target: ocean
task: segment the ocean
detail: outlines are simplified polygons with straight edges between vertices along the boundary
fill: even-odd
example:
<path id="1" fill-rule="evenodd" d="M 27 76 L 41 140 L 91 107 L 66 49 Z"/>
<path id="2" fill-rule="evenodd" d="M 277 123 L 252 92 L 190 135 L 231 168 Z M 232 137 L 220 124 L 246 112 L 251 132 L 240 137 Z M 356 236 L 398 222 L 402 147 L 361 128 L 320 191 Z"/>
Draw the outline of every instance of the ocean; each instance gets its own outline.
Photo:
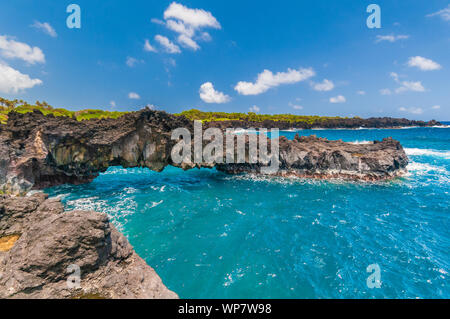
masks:
<path id="1" fill-rule="evenodd" d="M 293 139 L 296 133 L 360 143 L 391 136 L 401 142 L 410 160 L 408 176 L 385 182 L 354 182 L 258 177 L 241 175 L 231 176 L 212 169 L 197 169 L 185 172 L 170 166 L 160 174 L 147 169 L 112 167 L 88 185 L 64 185 L 44 190 L 53 197 L 60 196 L 67 210 L 78 209 L 106 212 L 114 224 L 129 240 L 139 255 L 156 270 L 166 286 L 184 298 L 450 298 L 450 195 L 450 128 L 425 128 L 337 130 L 305 130 L 279 133 Z M 367 271 L 369 265 L 379 265 L 381 288 L 371 288 L 367 281 L 373 271 Z"/>

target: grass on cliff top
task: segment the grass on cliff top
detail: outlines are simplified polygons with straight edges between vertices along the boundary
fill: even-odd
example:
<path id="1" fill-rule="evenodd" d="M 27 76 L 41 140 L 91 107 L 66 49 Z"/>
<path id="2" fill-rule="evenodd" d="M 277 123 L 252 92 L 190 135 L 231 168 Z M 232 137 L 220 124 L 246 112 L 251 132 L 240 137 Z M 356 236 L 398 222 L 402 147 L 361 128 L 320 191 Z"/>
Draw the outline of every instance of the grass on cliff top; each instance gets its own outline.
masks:
<path id="1" fill-rule="evenodd" d="M 215 112 L 205 112 L 195 109 L 185 111 L 175 115 L 179 116 L 182 115 L 186 116 L 189 120 L 200 120 L 204 122 L 217 121 L 225 121 L 234 120 L 247 121 L 262 122 L 266 120 L 287 122 L 292 123 L 301 122 L 305 122 L 309 124 L 312 124 L 323 121 L 327 121 L 333 119 L 347 119 L 347 117 L 344 118 L 340 117 L 311 116 L 287 114 L 268 115 L 258 114 L 252 112 L 246 113 L 237 113 Z"/>
<path id="2" fill-rule="evenodd" d="M 8 114 L 13 111 L 24 114 L 25 113 L 32 112 L 35 110 L 39 110 L 45 115 L 52 114 L 55 116 L 73 117 L 80 121 L 94 119 L 113 118 L 117 118 L 129 112 L 106 111 L 93 109 L 87 109 L 79 111 L 71 111 L 61 108 L 54 108 L 45 102 L 40 102 L 38 101 L 33 105 L 27 103 L 22 100 L 8 100 L 0 97 L 0 124 L 6 124 L 8 118 Z"/>
<path id="3" fill-rule="evenodd" d="M 45 115 L 52 114 L 56 116 L 74 117 L 79 121 L 94 119 L 114 118 L 118 118 L 129 112 L 108 111 L 89 109 L 78 111 L 71 111 L 61 108 L 54 108 L 46 103 L 37 101 L 33 106 L 22 100 L 8 100 L 0 97 L 0 124 L 6 124 L 8 118 L 8 114 L 13 111 L 20 113 L 27 113 L 35 110 L 39 110 Z M 262 122 L 266 120 L 294 123 L 303 122 L 310 124 L 319 123 L 334 119 L 348 119 L 348 117 L 309 116 L 288 114 L 269 115 L 257 114 L 252 112 L 246 113 L 207 112 L 204 112 L 196 109 L 193 109 L 173 115 L 178 116 L 184 116 L 191 120 L 200 120 L 204 122 L 237 120 L 246 121 Z"/>

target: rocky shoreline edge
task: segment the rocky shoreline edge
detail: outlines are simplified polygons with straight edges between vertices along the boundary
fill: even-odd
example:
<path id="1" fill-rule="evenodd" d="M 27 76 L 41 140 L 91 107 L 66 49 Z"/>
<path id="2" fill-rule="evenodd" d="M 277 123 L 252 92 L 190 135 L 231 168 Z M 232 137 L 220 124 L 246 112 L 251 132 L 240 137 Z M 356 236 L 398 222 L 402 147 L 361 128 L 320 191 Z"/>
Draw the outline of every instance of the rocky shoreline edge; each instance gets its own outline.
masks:
<path id="1" fill-rule="evenodd" d="M 166 288 L 157 274 L 144 260 L 137 255 L 128 241 L 110 222 L 106 214 L 90 211 L 65 211 L 59 199 L 49 199 L 47 194 L 39 192 L 30 196 L 20 197 L 0 196 L 0 298 L 22 298 L 55 299 L 65 298 L 82 299 L 169 299 L 178 298 L 177 294 Z"/>

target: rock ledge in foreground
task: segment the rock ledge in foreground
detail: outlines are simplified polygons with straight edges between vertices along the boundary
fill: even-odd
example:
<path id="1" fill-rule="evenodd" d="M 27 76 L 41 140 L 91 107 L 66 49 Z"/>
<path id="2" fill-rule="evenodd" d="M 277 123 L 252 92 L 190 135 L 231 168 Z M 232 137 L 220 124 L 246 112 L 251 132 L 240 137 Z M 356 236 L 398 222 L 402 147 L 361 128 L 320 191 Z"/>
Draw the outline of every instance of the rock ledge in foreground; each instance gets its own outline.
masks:
<path id="1" fill-rule="evenodd" d="M 116 230 L 104 213 L 81 211 L 73 211 L 65 212 L 60 201 L 56 199 L 48 199 L 47 194 L 37 193 L 28 197 L 16 197 L 0 196 L 0 238 L 7 238 L 0 253 L 0 298 L 178 298 L 176 294 L 166 288 L 157 274 L 146 262 L 137 255 L 125 237 Z M 80 289 L 69 288 L 66 281 L 71 274 L 66 271 L 70 265 L 80 266 L 81 276 Z"/>

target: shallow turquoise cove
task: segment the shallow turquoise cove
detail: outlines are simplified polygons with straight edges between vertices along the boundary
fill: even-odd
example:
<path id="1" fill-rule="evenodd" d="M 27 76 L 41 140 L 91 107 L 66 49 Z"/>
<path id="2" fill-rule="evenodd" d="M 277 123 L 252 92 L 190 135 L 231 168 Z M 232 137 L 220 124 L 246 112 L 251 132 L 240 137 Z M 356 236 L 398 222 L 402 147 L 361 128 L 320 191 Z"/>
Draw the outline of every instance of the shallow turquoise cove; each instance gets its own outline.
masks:
<path id="1" fill-rule="evenodd" d="M 89 209 L 108 213 L 114 223 L 128 238 L 137 251 L 157 272 L 167 286 L 185 298 L 449 298 L 450 244 L 450 173 L 450 128 L 410 128 L 394 130 L 310 130 L 298 131 L 302 135 L 314 134 L 323 137 L 361 143 L 390 136 L 401 141 L 411 161 L 408 176 L 390 182 L 364 183 L 236 176 L 228 176 L 215 170 L 201 169 L 186 172 L 170 167 L 160 174 L 144 169 L 111 168 L 89 184 L 76 186 L 68 185 L 47 189 L 51 196 L 60 196 L 68 209 Z M 370 264 L 379 264 L 381 271 L 381 288 L 368 289 L 366 281 L 369 274 L 366 270 Z M 288 138 L 293 138 L 296 132 L 283 132 Z"/>

